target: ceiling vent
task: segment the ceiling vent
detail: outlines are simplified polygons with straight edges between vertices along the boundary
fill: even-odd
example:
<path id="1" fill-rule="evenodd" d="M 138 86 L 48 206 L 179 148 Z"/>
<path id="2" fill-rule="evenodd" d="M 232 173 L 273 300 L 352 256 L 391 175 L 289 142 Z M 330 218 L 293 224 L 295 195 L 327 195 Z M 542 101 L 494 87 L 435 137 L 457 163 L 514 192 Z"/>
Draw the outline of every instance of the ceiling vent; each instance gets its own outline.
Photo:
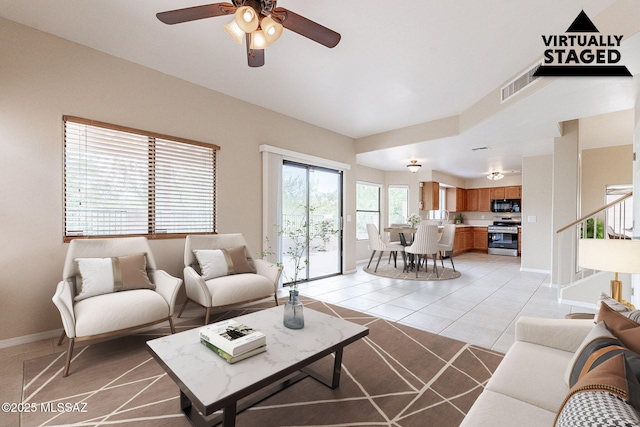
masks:
<path id="1" fill-rule="evenodd" d="M 503 103 L 521 91 L 533 84 L 541 78 L 533 75 L 540 66 L 541 62 L 533 66 L 529 69 L 514 79 L 508 84 L 501 89 L 501 102 Z"/>
<path id="2" fill-rule="evenodd" d="M 471 149 L 471 151 L 477 151 L 488 150 L 491 148 L 487 146 L 483 146 L 481 147 L 476 147 Z"/>

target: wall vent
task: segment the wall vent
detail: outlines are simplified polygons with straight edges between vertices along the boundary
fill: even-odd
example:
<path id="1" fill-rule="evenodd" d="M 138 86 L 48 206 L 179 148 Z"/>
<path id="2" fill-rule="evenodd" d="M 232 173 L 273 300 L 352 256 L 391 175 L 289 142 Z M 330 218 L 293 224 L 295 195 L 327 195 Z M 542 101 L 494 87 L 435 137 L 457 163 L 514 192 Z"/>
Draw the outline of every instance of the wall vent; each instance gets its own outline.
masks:
<path id="1" fill-rule="evenodd" d="M 508 84 L 501 89 L 501 102 L 503 103 L 521 91 L 538 81 L 541 78 L 533 75 L 536 71 L 541 65 L 541 62 L 533 66 L 529 69 L 514 79 Z"/>

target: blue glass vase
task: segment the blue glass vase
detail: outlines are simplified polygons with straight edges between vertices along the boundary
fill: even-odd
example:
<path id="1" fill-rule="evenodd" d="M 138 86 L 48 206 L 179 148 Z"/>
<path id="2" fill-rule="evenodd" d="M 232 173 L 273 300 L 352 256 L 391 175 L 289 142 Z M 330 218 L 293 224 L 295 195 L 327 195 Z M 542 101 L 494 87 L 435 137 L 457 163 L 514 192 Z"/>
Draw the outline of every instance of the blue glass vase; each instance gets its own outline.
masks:
<path id="1" fill-rule="evenodd" d="M 304 326 L 304 320 L 303 305 L 299 298 L 299 294 L 297 290 L 291 290 L 289 300 L 285 302 L 284 307 L 284 326 L 291 329 L 302 329 Z"/>

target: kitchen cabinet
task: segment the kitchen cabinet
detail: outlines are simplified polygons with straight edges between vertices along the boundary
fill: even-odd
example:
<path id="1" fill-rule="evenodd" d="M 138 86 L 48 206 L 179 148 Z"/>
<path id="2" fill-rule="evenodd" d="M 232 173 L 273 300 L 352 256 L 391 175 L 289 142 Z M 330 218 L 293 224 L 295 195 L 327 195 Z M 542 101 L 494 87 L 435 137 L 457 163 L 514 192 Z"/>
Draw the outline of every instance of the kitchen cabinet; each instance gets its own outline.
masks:
<path id="1" fill-rule="evenodd" d="M 505 198 L 508 199 L 521 199 L 521 186 L 512 186 L 508 187 L 505 187 Z"/>
<path id="2" fill-rule="evenodd" d="M 491 193 L 491 200 L 505 199 L 505 187 L 494 187 L 490 189 Z"/>
<path id="3" fill-rule="evenodd" d="M 461 212 L 465 211 L 466 207 L 466 190 L 459 188 L 455 188 L 451 187 L 446 189 L 446 210 L 453 212 Z"/>
<path id="4" fill-rule="evenodd" d="M 522 230 L 519 226 L 518 231 L 518 255 L 521 255 L 522 249 Z"/>
<path id="5" fill-rule="evenodd" d="M 473 227 L 473 249 L 476 250 L 482 251 L 486 253 L 488 249 L 488 227 Z"/>
<path id="6" fill-rule="evenodd" d="M 422 182 L 422 210 L 439 210 L 439 182 Z"/>
<path id="7" fill-rule="evenodd" d="M 473 227 L 457 227 L 454 239 L 454 245 L 453 254 L 456 255 L 471 250 L 473 247 Z"/>
<path id="8" fill-rule="evenodd" d="M 478 212 L 491 212 L 491 188 L 480 188 L 478 191 Z"/>
<path id="9" fill-rule="evenodd" d="M 466 192 L 466 211 L 469 212 L 478 212 L 479 190 L 477 189 L 467 189 Z"/>

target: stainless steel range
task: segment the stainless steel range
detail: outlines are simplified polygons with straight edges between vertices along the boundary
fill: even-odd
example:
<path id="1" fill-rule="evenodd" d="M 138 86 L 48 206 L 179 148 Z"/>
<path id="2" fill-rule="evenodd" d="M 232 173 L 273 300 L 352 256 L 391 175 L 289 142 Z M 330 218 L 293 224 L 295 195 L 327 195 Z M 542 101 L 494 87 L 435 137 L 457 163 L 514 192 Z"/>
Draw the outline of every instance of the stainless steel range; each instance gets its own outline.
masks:
<path id="1" fill-rule="evenodd" d="M 497 255 L 518 256 L 518 228 L 521 224 L 521 216 L 494 216 L 493 221 L 493 225 L 488 226 L 488 253 Z"/>

